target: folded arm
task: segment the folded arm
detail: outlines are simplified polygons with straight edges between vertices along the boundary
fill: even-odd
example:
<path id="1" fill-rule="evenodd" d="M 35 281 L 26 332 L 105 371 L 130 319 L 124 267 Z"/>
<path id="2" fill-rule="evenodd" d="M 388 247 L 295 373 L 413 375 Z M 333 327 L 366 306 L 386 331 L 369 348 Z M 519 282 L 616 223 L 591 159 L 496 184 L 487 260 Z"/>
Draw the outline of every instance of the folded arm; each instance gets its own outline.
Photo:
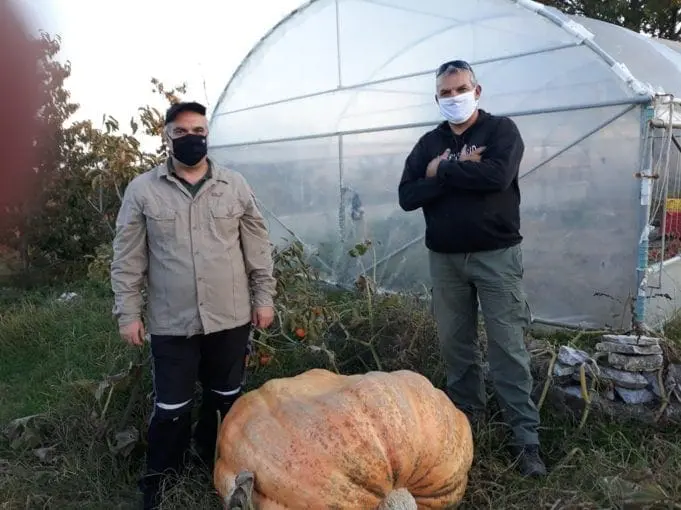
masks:
<path id="1" fill-rule="evenodd" d="M 135 184 L 131 183 L 126 189 L 116 220 L 116 232 L 113 244 L 113 258 L 111 266 L 111 283 L 114 294 L 114 302 L 113 313 L 121 327 L 141 319 L 143 308 L 143 299 L 141 292 L 143 288 L 148 266 L 148 256 L 146 242 L 146 224 L 140 201 L 136 195 Z"/>
<path id="2" fill-rule="evenodd" d="M 489 144 L 481 155 L 481 161 L 455 161 L 445 160 L 439 164 L 435 181 L 445 187 L 465 190 L 485 192 L 495 192 L 502 191 L 509 187 L 518 173 L 519 166 L 524 152 L 524 142 L 515 124 L 509 118 L 501 121 Z"/>
<path id="3" fill-rule="evenodd" d="M 430 160 L 424 150 L 420 140 L 413 149 L 406 159 L 404 169 L 398 189 L 399 205 L 405 211 L 413 211 L 426 205 L 443 195 L 445 191 L 445 187 L 435 179 L 429 179 L 425 177 L 427 167 Z"/>

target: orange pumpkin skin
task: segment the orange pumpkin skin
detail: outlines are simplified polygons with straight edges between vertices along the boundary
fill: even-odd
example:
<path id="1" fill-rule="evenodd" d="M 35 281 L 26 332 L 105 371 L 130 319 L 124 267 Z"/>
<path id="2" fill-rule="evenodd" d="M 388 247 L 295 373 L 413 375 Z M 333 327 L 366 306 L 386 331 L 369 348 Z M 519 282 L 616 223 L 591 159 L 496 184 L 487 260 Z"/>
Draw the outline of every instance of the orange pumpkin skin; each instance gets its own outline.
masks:
<path id="1" fill-rule="evenodd" d="M 226 502 L 233 490 L 236 475 L 244 470 L 255 474 L 253 503 L 259 510 L 308 509 L 375 509 L 395 489 L 406 488 L 415 499 L 419 509 L 447 508 L 460 502 L 464 494 L 473 457 L 473 443 L 470 425 L 465 415 L 453 405 L 444 392 L 434 387 L 426 377 L 411 371 L 377 372 L 346 376 L 319 369 L 313 369 L 294 377 L 270 380 L 259 388 L 243 395 L 234 405 L 222 423 L 218 440 L 218 457 L 214 473 L 214 485 Z"/>

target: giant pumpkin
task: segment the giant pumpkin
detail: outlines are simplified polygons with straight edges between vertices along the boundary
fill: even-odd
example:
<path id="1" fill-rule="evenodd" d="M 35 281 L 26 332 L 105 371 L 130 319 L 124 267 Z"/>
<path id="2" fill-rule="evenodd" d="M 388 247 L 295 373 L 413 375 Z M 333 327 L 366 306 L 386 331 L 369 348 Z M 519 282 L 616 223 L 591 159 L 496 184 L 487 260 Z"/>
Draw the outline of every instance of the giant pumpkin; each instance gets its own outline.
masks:
<path id="1" fill-rule="evenodd" d="M 434 387 L 426 377 L 411 371 L 377 372 L 355 375 L 339 375 L 322 369 L 313 369 L 294 377 L 271 380 L 240 398 L 223 420 L 218 438 L 214 483 L 228 509 L 250 508 L 244 501 L 251 497 L 254 508 L 262 510 L 307 509 L 431 509 L 450 508 L 461 500 L 466 488 L 473 455 L 471 428 L 465 415 L 453 405 L 444 392 Z"/>

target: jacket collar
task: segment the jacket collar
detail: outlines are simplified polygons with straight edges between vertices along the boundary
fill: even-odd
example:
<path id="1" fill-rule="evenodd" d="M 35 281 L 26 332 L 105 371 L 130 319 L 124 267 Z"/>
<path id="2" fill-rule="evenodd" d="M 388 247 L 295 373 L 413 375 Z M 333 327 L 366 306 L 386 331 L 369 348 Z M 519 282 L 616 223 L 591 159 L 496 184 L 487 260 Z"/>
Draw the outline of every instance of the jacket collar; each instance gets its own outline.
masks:
<path id="1" fill-rule="evenodd" d="M 227 169 L 216 163 L 211 159 L 207 157 L 208 169 L 206 176 L 206 180 L 209 181 L 213 179 L 230 184 L 231 181 Z M 172 162 L 172 158 L 168 157 L 165 162 L 160 165 L 156 168 L 157 176 L 160 178 L 166 178 L 170 175 L 174 175 L 175 173 Z"/>

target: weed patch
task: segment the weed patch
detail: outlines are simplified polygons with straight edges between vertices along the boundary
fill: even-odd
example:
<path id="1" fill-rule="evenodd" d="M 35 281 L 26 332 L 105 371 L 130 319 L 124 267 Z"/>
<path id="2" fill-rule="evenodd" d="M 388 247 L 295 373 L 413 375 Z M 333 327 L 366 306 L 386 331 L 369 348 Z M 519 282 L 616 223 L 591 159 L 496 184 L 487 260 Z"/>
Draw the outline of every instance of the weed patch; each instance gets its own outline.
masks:
<path id="1" fill-rule="evenodd" d="M 139 507 L 136 483 L 143 467 L 146 423 L 151 406 L 151 387 L 147 362 L 148 349 L 135 350 L 120 342 L 111 314 L 111 299 L 108 293 L 88 286 L 74 290 L 79 297 L 60 303 L 61 292 L 34 294 L 5 307 L 0 322 L 0 422 L 7 432 L 0 440 L 0 489 L 2 509 L 48 508 L 63 509 L 126 509 Z M 508 451 L 508 430 L 497 413 L 476 433 L 475 460 L 464 504 L 465 509 L 527 509 L 680 508 L 681 494 L 681 441 L 676 430 L 663 431 L 588 420 L 584 429 L 543 407 L 541 435 L 543 450 L 551 472 L 547 480 L 526 480 L 515 474 Z M 351 374 L 379 368 L 386 370 L 409 368 L 426 374 L 438 387 L 444 384 L 444 374 L 432 318 L 425 302 L 419 297 L 373 295 L 370 301 L 363 292 L 337 292 L 329 300 L 325 290 L 313 281 L 288 288 L 275 328 L 255 336 L 255 351 L 249 362 L 248 388 L 257 387 L 269 378 L 290 376 L 315 366 Z M 183 478 L 167 485 L 163 508 L 221 509 L 207 473 L 192 468 Z M 17 418 L 36 415 L 9 431 L 7 425 Z M 284 282 L 295 273 L 292 269 L 281 277 Z"/>

